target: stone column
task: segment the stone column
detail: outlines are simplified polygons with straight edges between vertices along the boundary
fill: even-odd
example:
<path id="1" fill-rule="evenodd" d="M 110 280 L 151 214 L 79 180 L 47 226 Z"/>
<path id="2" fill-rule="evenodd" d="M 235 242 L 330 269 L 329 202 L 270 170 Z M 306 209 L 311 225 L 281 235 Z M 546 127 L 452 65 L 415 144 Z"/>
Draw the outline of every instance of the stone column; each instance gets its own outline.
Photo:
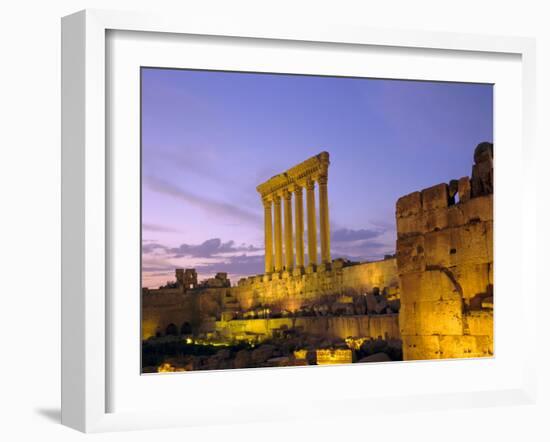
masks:
<path id="1" fill-rule="evenodd" d="M 264 215 L 265 223 L 264 227 L 265 235 L 265 273 L 267 274 L 273 272 L 273 240 L 272 217 L 272 201 L 264 197 L 263 201 L 264 207 Z"/>
<path id="2" fill-rule="evenodd" d="M 274 205 L 274 221 L 275 225 L 274 230 L 275 252 L 275 271 L 281 271 L 283 266 L 282 263 L 282 238 L 281 207 L 281 203 L 280 196 L 276 195 L 273 197 Z"/>
<path id="3" fill-rule="evenodd" d="M 303 235 L 304 231 L 303 216 L 303 204 L 302 187 L 296 185 L 294 190 L 295 206 L 295 220 L 296 224 L 295 231 L 296 253 L 296 265 L 299 269 L 304 267 L 304 244 Z"/>
<path id="4" fill-rule="evenodd" d="M 293 244 L 292 207 L 292 193 L 286 189 L 283 194 L 284 198 L 284 226 L 285 248 L 285 266 L 287 271 L 291 271 L 294 266 L 294 249 Z"/>
<path id="5" fill-rule="evenodd" d="M 326 264 L 331 262 L 330 249 L 330 234 L 329 221 L 328 198 L 328 192 L 327 188 L 328 180 L 328 175 L 321 175 L 318 180 L 319 186 L 319 195 L 320 217 L 320 231 L 321 253 L 321 262 Z"/>
<path id="6" fill-rule="evenodd" d="M 308 180 L 306 184 L 306 197 L 307 207 L 308 229 L 308 247 L 309 263 L 307 264 L 313 265 L 317 265 L 317 250 L 316 227 L 315 193 L 314 192 L 314 181 Z"/>

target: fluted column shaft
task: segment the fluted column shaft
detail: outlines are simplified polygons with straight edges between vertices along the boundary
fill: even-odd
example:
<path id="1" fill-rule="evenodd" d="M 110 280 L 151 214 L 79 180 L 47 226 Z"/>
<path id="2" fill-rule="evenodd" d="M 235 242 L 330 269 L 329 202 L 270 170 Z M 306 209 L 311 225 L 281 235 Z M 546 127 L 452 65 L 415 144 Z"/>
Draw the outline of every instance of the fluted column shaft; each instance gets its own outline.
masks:
<path id="1" fill-rule="evenodd" d="M 284 227 L 285 249 L 285 266 L 287 271 L 289 271 L 293 268 L 294 264 L 293 230 L 293 225 L 292 218 L 293 220 L 292 209 L 292 194 L 287 190 L 283 193 L 284 201 Z"/>
<path id="2" fill-rule="evenodd" d="M 273 240 L 272 217 L 272 201 L 265 199 L 263 201 L 264 205 L 265 233 L 265 274 L 273 272 Z"/>
<path id="3" fill-rule="evenodd" d="M 304 231 L 303 210 L 303 204 L 302 187 L 296 186 L 294 191 L 295 205 L 295 218 L 296 222 L 295 231 L 296 253 L 296 266 L 301 269 L 304 265 L 304 242 L 303 235 Z"/>
<path id="4" fill-rule="evenodd" d="M 314 188 L 314 182 L 310 179 L 306 184 L 306 197 L 307 207 L 308 229 L 308 250 L 309 264 L 317 265 L 317 255 L 316 222 L 315 197 Z"/>
<path id="5" fill-rule="evenodd" d="M 321 176 L 318 181 L 319 183 L 319 195 L 320 217 L 320 232 L 321 254 L 321 259 L 322 263 L 331 263 L 330 248 L 330 234 L 329 221 L 328 198 L 328 176 Z"/>
<path id="6" fill-rule="evenodd" d="M 275 252 L 275 271 L 281 271 L 283 266 L 282 255 L 283 251 L 282 236 L 282 230 L 281 207 L 281 202 L 280 197 L 276 195 L 273 199 L 274 199 L 274 224 L 275 222 L 274 230 Z"/>

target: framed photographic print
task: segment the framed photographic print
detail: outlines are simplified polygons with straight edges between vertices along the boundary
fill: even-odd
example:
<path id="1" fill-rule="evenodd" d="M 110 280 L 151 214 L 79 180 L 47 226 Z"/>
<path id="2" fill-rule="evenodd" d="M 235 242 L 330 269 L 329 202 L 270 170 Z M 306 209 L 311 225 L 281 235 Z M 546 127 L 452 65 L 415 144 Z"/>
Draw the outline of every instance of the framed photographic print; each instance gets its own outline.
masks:
<path id="1" fill-rule="evenodd" d="M 141 67 L 142 222 L 142 372 L 157 372 L 315 365 L 378 361 L 488 357 L 493 355 L 493 133 L 493 85 L 345 77 L 167 69 Z M 317 146 L 334 144 L 329 153 Z"/>
<path id="2" fill-rule="evenodd" d="M 534 246 L 532 201 L 525 191 L 530 175 L 517 187 L 518 164 L 526 171 L 533 160 L 532 127 L 534 86 L 533 43 L 530 39 L 306 26 L 299 28 L 215 23 L 101 11 L 87 11 L 63 18 L 63 423 L 84 431 L 188 425 L 332 415 L 336 406 L 341 414 L 364 415 L 372 411 L 530 402 L 534 391 L 533 358 L 518 359 L 516 351 L 535 331 L 526 314 L 535 294 L 529 268 L 518 264 Z"/>

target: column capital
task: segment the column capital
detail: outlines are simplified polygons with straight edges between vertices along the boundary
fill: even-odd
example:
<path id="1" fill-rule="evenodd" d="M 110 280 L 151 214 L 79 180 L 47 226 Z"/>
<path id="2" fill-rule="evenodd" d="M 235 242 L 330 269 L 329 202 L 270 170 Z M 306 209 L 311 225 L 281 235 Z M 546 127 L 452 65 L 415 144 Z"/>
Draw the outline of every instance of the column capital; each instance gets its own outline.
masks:
<path id="1" fill-rule="evenodd" d="M 293 190 L 295 194 L 299 197 L 301 197 L 302 196 L 303 188 L 301 185 L 297 184 L 296 183 Z"/>
<path id="2" fill-rule="evenodd" d="M 315 185 L 315 181 L 313 179 L 309 178 L 306 181 L 305 186 L 307 190 L 314 190 Z"/>
<path id="3" fill-rule="evenodd" d="M 262 202 L 265 208 L 267 208 L 271 207 L 273 201 L 270 195 L 267 195 L 262 197 Z"/>
<path id="4" fill-rule="evenodd" d="M 282 191 L 282 197 L 287 200 L 290 200 L 292 196 L 292 194 L 291 190 L 287 188 Z"/>
<path id="5" fill-rule="evenodd" d="M 328 174 L 320 174 L 317 179 L 319 185 L 327 185 L 328 183 Z"/>

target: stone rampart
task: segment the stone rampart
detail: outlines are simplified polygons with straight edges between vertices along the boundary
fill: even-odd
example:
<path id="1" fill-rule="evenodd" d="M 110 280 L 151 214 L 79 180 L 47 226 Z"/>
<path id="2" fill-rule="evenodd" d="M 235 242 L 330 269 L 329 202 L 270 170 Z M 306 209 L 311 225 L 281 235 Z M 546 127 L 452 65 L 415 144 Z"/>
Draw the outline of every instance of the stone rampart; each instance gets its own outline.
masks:
<path id="1" fill-rule="evenodd" d="M 331 269 L 321 271 L 293 274 L 286 272 L 275 273 L 268 275 L 255 276 L 240 280 L 238 286 L 231 288 L 231 298 L 226 301 L 234 302 L 235 307 L 242 312 L 262 306 L 267 307 L 275 307 L 283 311 L 295 312 L 301 308 L 319 302 L 324 296 L 354 294 L 363 294 L 371 291 L 377 286 L 381 291 L 385 289 L 396 297 L 399 284 L 397 276 L 396 258 L 391 258 L 386 260 L 349 265 L 337 260 L 332 263 Z"/>
<path id="2" fill-rule="evenodd" d="M 180 331 L 184 325 L 189 325 L 195 334 L 211 329 L 212 321 L 233 319 L 235 312 L 241 313 L 260 308 L 268 308 L 273 313 L 277 312 L 292 315 L 301 309 L 312 305 L 335 304 L 344 295 L 362 295 L 371 291 L 376 287 L 387 293 L 390 297 L 398 298 L 398 280 L 395 257 L 380 261 L 349 265 L 337 260 L 333 262 L 330 270 L 299 274 L 274 273 L 267 278 L 263 275 L 251 277 L 241 280 L 237 286 L 200 288 L 191 289 L 167 288 L 152 290 L 144 290 L 142 297 L 142 338 L 167 334 L 168 327 L 174 324 Z M 345 300 L 349 303 L 339 306 L 347 310 L 345 314 L 356 313 L 350 299 Z"/>
<path id="3" fill-rule="evenodd" d="M 481 160 L 490 162 L 490 171 L 487 164 L 478 164 L 474 166 L 472 179 L 465 177 L 447 184 L 441 184 L 404 196 L 397 201 L 396 208 L 397 234 L 397 267 L 399 275 L 401 301 L 399 320 L 405 360 L 491 356 L 493 352 L 493 208 L 492 181 L 492 144 L 490 157 Z M 483 176 L 479 177 L 479 170 L 483 170 Z M 456 192 L 459 198 L 455 203 Z"/>
<path id="4" fill-rule="evenodd" d="M 216 330 L 222 337 L 243 340 L 266 339 L 283 330 L 298 329 L 301 333 L 328 338 L 344 340 L 349 337 L 364 338 L 400 339 L 399 333 L 398 314 L 387 314 L 385 315 L 366 315 L 331 317 L 307 317 L 285 318 L 255 319 L 223 321 L 216 322 Z"/>
<path id="5" fill-rule="evenodd" d="M 142 340 L 153 336 L 171 334 L 176 330 L 178 334 L 198 333 L 207 324 L 221 318 L 223 299 L 229 288 L 218 288 L 198 289 L 184 292 L 180 289 L 168 289 L 164 288 L 156 290 L 145 290 L 142 296 Z"/>

